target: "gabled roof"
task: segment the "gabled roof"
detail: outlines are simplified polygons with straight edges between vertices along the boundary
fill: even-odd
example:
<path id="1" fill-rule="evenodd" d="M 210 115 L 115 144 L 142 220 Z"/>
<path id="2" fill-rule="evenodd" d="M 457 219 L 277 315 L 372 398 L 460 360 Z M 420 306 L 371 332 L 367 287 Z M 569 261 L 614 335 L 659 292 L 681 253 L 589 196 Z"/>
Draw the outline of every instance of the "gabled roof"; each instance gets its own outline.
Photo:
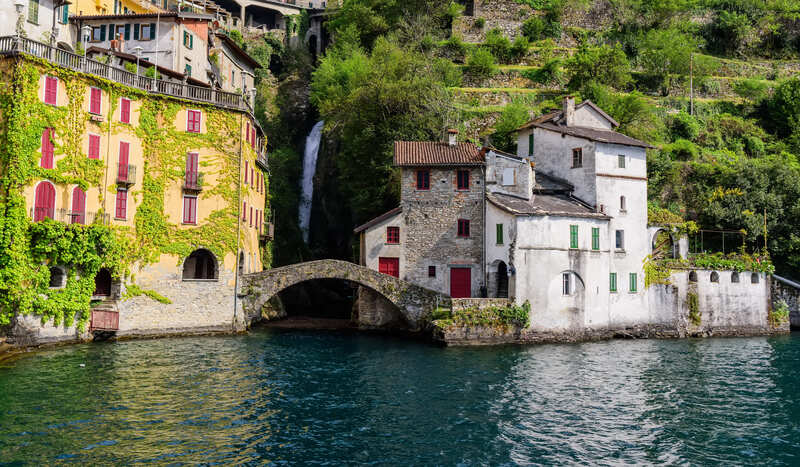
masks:
<path id="1" fill-rule="evenodd" d="M 563 110 L 557 110 L 540 116 L 521 126 L 518 130 L 529 128 L 536 123 L 543 123 L 550 122 L 558 124 L 563 124 L 564 117 L 563 116 Z M 576 111 L 581 109 L 586 106 L 590 107 L 598 113 L 610 123 L 614 127 L 618 127 L 619 123 L 590 100 L 584 100 L 582 103 L 575 106 Z"/>
<path id="2" fill-rule="evenodd" d="M 551 194 L 534 194 L 530 200 L 500 193 L 487 193 L 487 200 L 500 209 L 517 216 L 547 216 L 610 219 L 606 214 L 597 212 L 578 200 L 563 193 Z"/>
<path id="3" fill-rule="evenodd" d="M 225 34 L 219 33 L 215 33 L 215 36 L 221 39 L 231 49 L 244 61 L 248 64 L 255 69 L 263 67 L 246 52 L 238 46 L 238 44 Z"/>
<path id="4" fill-rule="evenodd" d="M 357 234 L 374 226 L 402 212 L 402 207 L 399 206 L 373 219 L 362 225 L 355 228 L 353 232 Z"/>
<path id="5" fill-rule="evenodd" d="M 394 146 L 394 165 L 399 166 L 481 166 L 485 164 L 484 152 L 472 143 L 457 143 L 452 146 L 443 142 L 417 142 L 395 141 Z"/>
<path id="6" fill-rule="evenodd" d="M 535 193 L 570 193 L 574 191 L 574 186 L 567 181 L 544 173 L 540 171 L 535 171 L 535 185 L 533 189 Z"/>

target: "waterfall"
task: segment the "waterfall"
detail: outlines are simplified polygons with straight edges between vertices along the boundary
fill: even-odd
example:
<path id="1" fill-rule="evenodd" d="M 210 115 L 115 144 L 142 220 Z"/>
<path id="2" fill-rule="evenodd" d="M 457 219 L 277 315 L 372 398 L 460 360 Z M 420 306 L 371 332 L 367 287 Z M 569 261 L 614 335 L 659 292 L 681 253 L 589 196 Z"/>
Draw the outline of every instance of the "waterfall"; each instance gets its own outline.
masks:
<path id="1" fill-rule="evenodd" d="M 305 244 L 309 242 L 309 233 L 310 219 L 313 196 L 313 180 L 316 170 L 316 165 L 318 156 L 324 121 L 320 121 L 313 127 L 306 140 L 303 162 L 303 171 L 301 183 L 301 197 L 299 205 L 299 223 Z"/>

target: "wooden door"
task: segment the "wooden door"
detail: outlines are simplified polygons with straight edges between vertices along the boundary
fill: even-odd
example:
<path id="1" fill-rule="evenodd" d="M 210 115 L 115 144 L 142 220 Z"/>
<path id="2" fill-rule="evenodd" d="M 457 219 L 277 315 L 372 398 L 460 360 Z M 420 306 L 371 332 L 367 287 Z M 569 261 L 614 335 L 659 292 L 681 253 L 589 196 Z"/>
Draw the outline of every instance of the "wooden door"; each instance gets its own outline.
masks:
<path id="1" fill-rule="evenodd" d="M 72 204 L 71 223 L 76 224 L 85 224 L 85 205 L 86 195 L 84 191 L 79 187 L 75 187 L 73 191 L 72 200 Z"/>
<path id="2" fill-rule="evenodd" d="M 394 277 L 399 277 L 399 258 L 390 258 L 381 257 L 379 260 L 379 272 L 385 274 L 390 275 Z"/>
<path id="3" fill-rule="evenodd" d="M 467 298 L 471 297 L 471 268 L 451 268 L 450 273 L 450 294 L 452 298 Z"/>
<path id="4" fill-rule="evenodd" d="M 34 209 L 34 222 L 40 221 L 46 218 L 54 219 L 55 191 L 53 185 L 48 182 L 43 182 L 38 185 L 36 189 Z"/>

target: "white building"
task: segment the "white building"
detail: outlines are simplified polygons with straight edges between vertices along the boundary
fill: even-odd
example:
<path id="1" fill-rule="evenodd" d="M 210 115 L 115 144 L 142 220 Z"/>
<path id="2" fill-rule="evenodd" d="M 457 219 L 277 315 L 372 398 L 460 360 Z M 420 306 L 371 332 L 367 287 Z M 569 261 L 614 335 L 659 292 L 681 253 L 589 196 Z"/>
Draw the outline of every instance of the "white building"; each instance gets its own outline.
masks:
<path id="1" fill-rule="evenodd" d="M 72 51 L 73 38 L 69 26 L 70 5 L 63 0 L 2 0 L 0 4 L 0 36 L 9 36 L 14 35 L 18 32 L 30 39 L 60 47 L 66 50 Z"/>

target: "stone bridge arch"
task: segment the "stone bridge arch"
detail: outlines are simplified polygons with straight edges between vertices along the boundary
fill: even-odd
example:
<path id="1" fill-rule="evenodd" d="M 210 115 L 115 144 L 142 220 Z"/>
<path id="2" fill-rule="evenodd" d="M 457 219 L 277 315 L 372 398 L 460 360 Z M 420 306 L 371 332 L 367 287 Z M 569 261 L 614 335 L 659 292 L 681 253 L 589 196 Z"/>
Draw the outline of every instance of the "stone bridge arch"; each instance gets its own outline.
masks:
<path id="1" fill-rule="evenodd" d="M 272 269 L 242 276 L 243 305 L 245 313 L 251 316 L 260 314 L 264 306 L 280 292 L 294 285 L 311 280 L 322 279 L 336 279 L 355 283 L 370 289 L 385 298 L 399 309 L 411 331 L 420 331 L 434 309 L 439 305 L 450 306 L 451 298 L 435 291 L 418 286 L 388 275 L 348 262 L 337 260 L 319 260 Z"/>

